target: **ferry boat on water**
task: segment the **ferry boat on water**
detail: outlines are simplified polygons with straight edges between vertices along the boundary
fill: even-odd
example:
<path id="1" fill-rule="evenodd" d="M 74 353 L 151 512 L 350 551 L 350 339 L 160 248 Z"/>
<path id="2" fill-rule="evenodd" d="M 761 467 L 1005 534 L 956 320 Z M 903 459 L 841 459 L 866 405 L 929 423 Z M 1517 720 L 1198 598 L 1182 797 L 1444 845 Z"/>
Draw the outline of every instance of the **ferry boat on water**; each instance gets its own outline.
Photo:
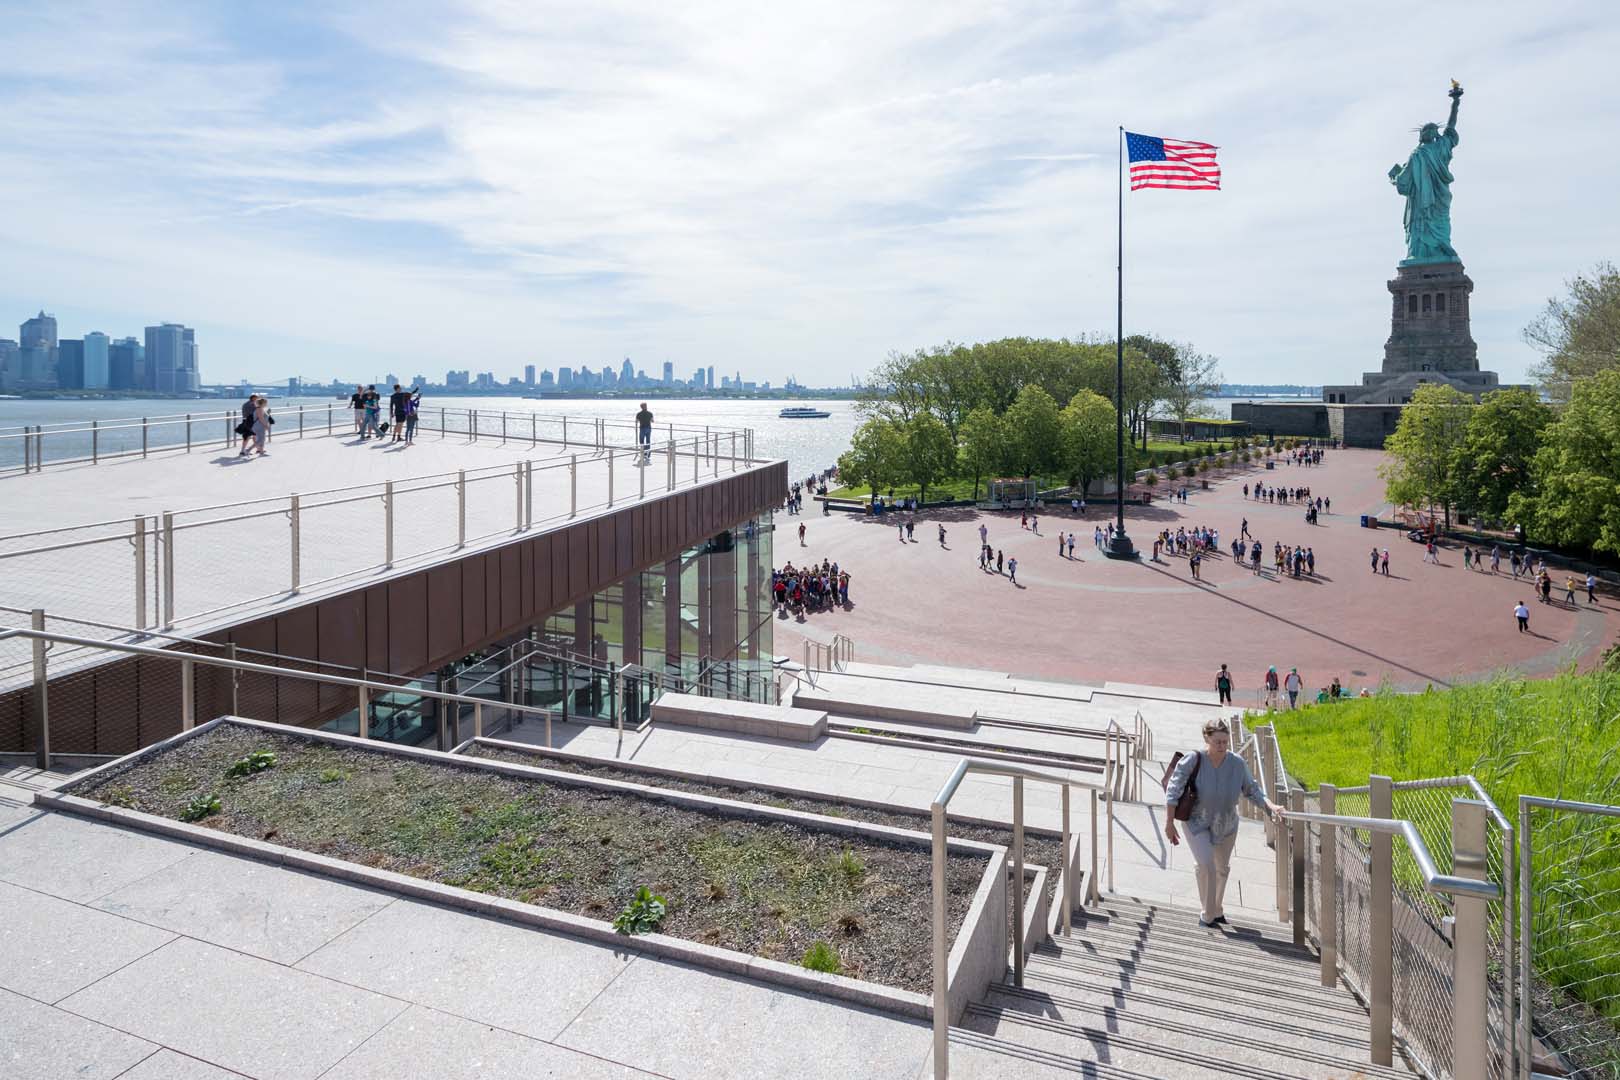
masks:
<path id="1" fill-rule="evenodd" d="M 782 408 L 779 413 L 779 418 L 796 419 L 828 418 L 832 414 L 826 411 L 804 406 Z"/>

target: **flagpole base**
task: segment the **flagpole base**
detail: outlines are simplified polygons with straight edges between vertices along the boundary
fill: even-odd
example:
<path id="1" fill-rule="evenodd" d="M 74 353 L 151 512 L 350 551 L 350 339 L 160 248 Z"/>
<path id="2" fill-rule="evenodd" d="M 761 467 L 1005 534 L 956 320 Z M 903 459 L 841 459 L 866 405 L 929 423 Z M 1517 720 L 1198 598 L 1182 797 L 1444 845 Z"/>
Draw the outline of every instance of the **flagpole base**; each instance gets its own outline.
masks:
<path id="1" fill-rule="evenodd" d="M 1104 553 L 1107 558 L 1119 560 L 1136 560 L 1140 558 L 1140 554 L 1126 534 L 1122 532 L 1116 532 L 1112 539 L 1105 544 Z"/>

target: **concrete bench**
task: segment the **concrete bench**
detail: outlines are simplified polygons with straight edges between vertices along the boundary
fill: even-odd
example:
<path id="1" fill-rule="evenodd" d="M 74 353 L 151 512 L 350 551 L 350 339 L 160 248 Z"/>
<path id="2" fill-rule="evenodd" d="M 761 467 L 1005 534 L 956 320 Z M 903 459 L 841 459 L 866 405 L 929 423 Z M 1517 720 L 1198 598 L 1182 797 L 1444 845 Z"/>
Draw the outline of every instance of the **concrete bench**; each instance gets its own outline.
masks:
<path id="1" fill-rule="evenodd" d="M 825 736 L 827 727 L 827 713 L 823 711 L 684 694 L 665 693 L 652 705 L 652 718 L 655 723 L 666 723 L 742 733 L 786 740 L 808 742 Z"/>

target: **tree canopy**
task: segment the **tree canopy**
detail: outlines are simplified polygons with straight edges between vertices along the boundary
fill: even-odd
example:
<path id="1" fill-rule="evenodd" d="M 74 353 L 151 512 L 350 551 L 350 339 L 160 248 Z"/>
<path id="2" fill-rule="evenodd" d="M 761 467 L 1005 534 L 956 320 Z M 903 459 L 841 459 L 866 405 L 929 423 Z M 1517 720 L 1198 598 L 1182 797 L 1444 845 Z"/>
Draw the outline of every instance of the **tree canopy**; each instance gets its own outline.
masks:
<path id="1" fill-rule="evenodd" d="M 1444 509 L 1448 521 L 1457 494 L 1453 469 L 1458 447 L 1462 444 L 1474 406 L 1470 396 L 1446 384 L 1425 384 L 1417 386 L 1409 404 L 1403 409 L 1394 433 L 1386 440 L 1385 451 L 1391 456 L 1379 469 L 1386 482 L 1386 495 L 1393 503 Z"/>
<path id="2" fill-rule="evenodd" d="M 1531 391 L 1522 389 L 1503 389 L 1486 394 L 1477 408 L 1471 411 L 1462 440 L 1454 449 L 1450 470 L 1456 503 L 1460 509 L 1496 522 L 1506 521 L 1512 494 L 1531 490 L 1533 461 L 1541 446 L 1544 429 L 1552 422 L 1554 412 Z"/>
<path id="3" fill-rule="evenodd" d="M 1555 422 L 1545 428 L 1543 443 L 1533 462 L 1534 484 L 1531 490 L 1515 493 L 1510 499 L 1510 509 L 1540 539 L 1562 546 L 1620 555 L 1620 368 L 1613 368 L 1573 381 L 1571 399 Z"/>
<path id="4" fill-rule="evenodd" d="M 1567 282 L 1567 296 L 1550 298 L 1541 314 L 1522 331 L 1526 340 L 1543 354 L 1543 361 L 1531 373 L 1555 400 L 1568 401 L 1577 380 L 1620 367 L 1620 272 L 1612 263 L 1600 263 L 1589 273 L 1580 274 Z"/>

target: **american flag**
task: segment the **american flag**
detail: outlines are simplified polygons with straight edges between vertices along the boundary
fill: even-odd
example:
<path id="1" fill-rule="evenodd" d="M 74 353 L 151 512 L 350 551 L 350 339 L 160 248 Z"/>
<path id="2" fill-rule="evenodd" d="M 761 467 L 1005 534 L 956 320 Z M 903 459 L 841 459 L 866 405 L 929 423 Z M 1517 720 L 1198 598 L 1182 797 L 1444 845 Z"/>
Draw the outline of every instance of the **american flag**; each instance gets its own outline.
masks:
<path id="1" fill-rule="evenodd" d="M 1131 189 L 1160 188 L 1179 190 L 1220 190 L 1220 169 L 1216 159 L 1217 147 L 1209 143 L 1167 139 L 1127 132 L 1125 136 L 1130 164 Z"/>

